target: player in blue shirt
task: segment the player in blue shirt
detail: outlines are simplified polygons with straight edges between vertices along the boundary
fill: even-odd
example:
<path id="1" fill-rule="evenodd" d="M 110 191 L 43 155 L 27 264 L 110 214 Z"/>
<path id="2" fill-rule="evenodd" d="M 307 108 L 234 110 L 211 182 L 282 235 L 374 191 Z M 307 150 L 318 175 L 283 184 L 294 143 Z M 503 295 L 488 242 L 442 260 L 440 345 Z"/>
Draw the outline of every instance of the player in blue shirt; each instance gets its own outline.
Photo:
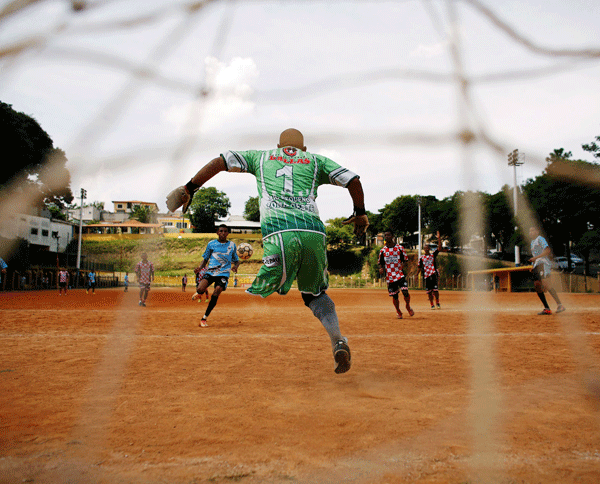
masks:
<path id="1" fill-rule="evenodd" d="M 96 294 L 95 293 L 96 281 L 96 274 L 92 269 L 88 274 L 88 288 L 86 289 L 86 293 L 89 293 L 90 288 L 92 291 L 92 295 Z"/>
<path id="2" fill-rule="evenodd" d="M 196 293 L 191 299 L 195 300 L 201 296 L 211 284 L 214 284 L 214 290 L 205 313 L 199 324 L 200 327 L 208 327 L 207 319 L 213 309 L 216 305 L 219 296 L 222 291 L 226 290 L 231 270 L 236 273 L 240 262 L 237 253 L 235 243 L 226 240 L 229 234 L 229 229 L 226 224 L 221 224 L 218 228 L 217 233 L 218 239 L 209 242 L 203 256 L 203 261 L 198 271 L 202 271 L 207 266 L 205 273 L 197 286 Z"/>
<path id="3" fill-rule="evenodd" d="M 551 265 L 550 260 L 551 254 L 551 250 L 545 238 L 541 236 L 538 228 L 532 225 L 529 232 L 531 243 L 531 250 L 532 256 L 529 260 L 532 264 L 532 271 L 534 279 L 534 285 L 536 292 L 544 307 L 544 309 L 538 315 L 548 315 L 552 314 L 544 292 L 548 291 L 554 299 L 558 306 L 556 310 L 557 314 L 566 310 L 551 283 Z"/>

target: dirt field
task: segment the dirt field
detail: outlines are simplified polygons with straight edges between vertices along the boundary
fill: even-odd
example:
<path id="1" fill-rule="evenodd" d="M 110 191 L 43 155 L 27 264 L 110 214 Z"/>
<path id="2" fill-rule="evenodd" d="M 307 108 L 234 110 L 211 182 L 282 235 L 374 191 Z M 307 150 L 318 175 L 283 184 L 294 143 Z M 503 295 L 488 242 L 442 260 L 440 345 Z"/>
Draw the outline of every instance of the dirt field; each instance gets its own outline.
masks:
<path id="1" fill-rule="evenodd" d="M 296 483 L 600 483 L 600 418 L 593 387 L 600 350 L 600 295 L 562 295 L 568 311 L 560 315 L 536 316 L 542 305 L 534 294 L 494 294 L 467 310 L 466 293 L 441 292 L 442 310 L 430 311 L 424 292 L 411 290 L 415 317 L 398 320 L 385 290 L 330 290 L 352 350 L 353 366 L 349 373 L 336 376 L 327 335 L 296 292 L 260 300 L 231 287 L 222 295 L 205 328 L 196 326 L 207 303 L 192 303 L 190 290 L 153 289 L 146 309 L 138 306 L 135 286 L 127 294 L 119 290 L 98 290 L 93 297 L 78 289 L 61 298 L 56 292 L 0 293 L 0 482 L 163 483 L 239 482 Z M 498 406 L 492 422 L 485 422 L 486 409 L 476 408 L 484 400 Z M 490 320 L 491 330 L 473 331 L 473 315 Z M 489 357 L 472 357 L 477 342 L 489 343 Z M 491 364 L 491 382 L 473 378 Z"/>

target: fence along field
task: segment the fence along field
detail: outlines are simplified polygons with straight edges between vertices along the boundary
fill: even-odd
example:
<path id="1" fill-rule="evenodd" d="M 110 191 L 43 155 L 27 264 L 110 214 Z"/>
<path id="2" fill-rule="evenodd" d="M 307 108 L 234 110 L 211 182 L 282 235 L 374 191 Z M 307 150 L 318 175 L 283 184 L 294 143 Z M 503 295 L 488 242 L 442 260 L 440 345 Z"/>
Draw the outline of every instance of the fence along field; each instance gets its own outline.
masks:
<path id="1" fill-rule="evenodd" d="M 18 458 L 3 446 L 2 466 L 9 481 L 39 475 L 94 476 L 145 481 L 160 480 L 165 476 L 184 481 L 193 479 L 184 469 L 160 458 L 160 447 L 178 449 L 185 457 L 173 456 L 176 462 L 211 468 L 203 478 L 220 480 L 294 477 L 297 463 L 289 464 L 284 457 L 294 454 L 319 470 L 301 477 L 307 481 L 352 479 L 369 483 L 367 473 L 392 482 L 405 478 L 432 483 L 439 468 L 461 467 L 449 480 L 474 479 L 478 482 L 509 482 L 517 465 L 528 479 L 550 482 L 576 480 L 596 482 L 597 454 L 597 414 L 588 412 L 585 404 L 597 401 L 593 381 L 598 380 L 596 326 L 581 298 L 569 300 L 574 308 L 568 319 L 555 320 L 549 334 L 507 309 L 517 300 L 526 311 L 532 309 L 516 294 L 503 307 L 492 293 L 465 293 L 454 311 L 461 315 L 450 335 L 439 335 L 439 317 L 428 323 L 428 335 L 411 334 L 391 338 L 413 343 L 400 363 L 394 346 L 358 344 L 358 352 L 378 361 L 367 373 L 356 371 L 353 380 L 313 379 L 324 363 L 311 360 L 316 344 L 300 325 L 290 329 L 297 353 L 308 362 L 302 373 L 309 395 L 295 391 L 293 368 L 277 364 L 288 356 L 278 344 L 264 360 L 266 367 L 260 372 L 244 373 L 249 366 L 237 365 L 218 344 L 189 348 L 189 344 L 205 345 L 214 338 L 184 332 L 169 340 L 168 334 L 182 330 L 166 322 L 187 314 L 192 319 L 197 310 L 150 310 L 150 317 L 129 308 L 127 300 L 108 290 L 105 297 L 113 297 L 114 312 L 105 313 L 95 301 L 86 313 L 69 306 L 59 312 L 45 295 L 30 299 L 2 297 L 6 349 L 27 346 L 27 350 L 3 353 L 3 384 L 11 389 L 3 393 L 3 408 L 10 408 L 9 426 L 33 424 L 17 412 L 29 409 L 27 396 L 36 396 L 35 384 L 49 383 L 82 362 L 84 372 L 72 371 L 73 380 L 56 382 L 55 394 L 33 412 L 36 426 L 54 428 L 47 442 L 45 433 L 14 434 L 20 442 L 29 438 Z M 95 159 L 94 165 L 118 172 L 149 157 L 163 156 L 170 160 L 172 172 L 193 153 L 194 139 L 183 134 L 175 145 L 145 146 L 133 155 L 116 147 L 112 153 L 92 157 L 97 141 L 106 138 L 147 83 L 181 91 L 200 101 L 206 95 L 204 78 L 188 84 L 159 75 L 159 68 L 210 6 L 226 6 L 212 49 L 217 59 L 227 43 L 235 3 L 214 1 L 164 4 L 159 9 L 143 10 L 125 21 L 96 25 L 100 31 L 145 25 L 177 9 L 187 15 L 159 40 L 151 56 L 142 63 L 80 50 L 65 53 L 76 61 L 100 64 L 120 71 L 125 80 L 90 123 L 82 121 L 71 146 L 74 157 Z M 458 143 L 467 188 L 477 174 L 468 150 L 477 143 L 486 146 L 501 159 L 514 147 L 487 131 L 474 103 L 474 82 L 464 70 L 458 36 L 450 36 L 449 48 L 453 74 L 440 80 L 455 89 L 459 115 L 451 132 L 324 133 L 318 141 L 335 147 L 347 143 L 369 147 Z M 523 47 L 550 58 L 598 59 L 599 49 L 553 49 L 538 45 L 499 18 L 481 2 L 470 0 L 464 3 Z M 64 30 L 62 23 L 50 31 L 28 37 L 20 44 L 3 46 L 0 54 L 7 62 L 2 76 L 9 81 L 19 66 L 45 58 L 44 44 Z M 322 83 L 280 93 L 260 93 L 258 104 L 290 102 L 310 94 L 337 91 L 383 77 L 385 73 L 373 72 L 350 79 L 324 79 Z M 544 469 L 545 457 L 520 458 L 510 450 L 507 436 L 540 446 L 535 434 L 552 443 L 567 438 L 568 456 L 551 470 Z M 240 341 L 232 336 L 239 327 L 230 321 L 225 331 L 215 338 L 241 354 L 269 340 L 270 326 L 260 326 L 260 319 L 276 319 L 249 303 L 231 313 L 260 312 L 259 332 Z M 213 375 L 224 388 L 228 378 L 245 390 L 234 403 L 216 392 L 206 397 L 209 405 L 196 397 L 199 383 L 206 383 Z M 223 406 L 240 430 L 252 426 L 237 416 L 250 416 L 265 424 L 264 432 L 247 439 L 241 430 L 231 440 L 214 442 L 231 423 L 215 413 Z M 15 187 L 4 187 L 0 216 L 25 211 L 31 202 Z M 429 449 L 415 457 L 414 448 L 424 449 L 429 436 L 415 421 L 444 421 L 432 435 L 444 443 L 442 448 Z M 458 367 L 459 385 L 446 394 L 414 391 L 457 376 L 443 370 Z M 261 411 L 276 420 L 292 420 L 299 435 L 268 433 L 270 421 L 260 420 Z M 475 206 L 463 213 L 462 242 L 482 223 L 480 210 Z M 530 361 L 509 352 L 495 336 L 503 325 L 516 331 L 506 338 L 517 342 Z M 320 434 L 302 403 L 318 408 L 323 421 L 338 425 Z M 396 416 L 366 434 L 359 420 L 342 418 L 359 410 L 364 423 L 373 424 L 374 416 Z M 44 2 L 8 2 L 0 13 L 2 23 L 16 12 Z M 541 418 L 532 430 L 526 417 L 532 408 L 555 406 L 548 420 Z M 189 375 L 202 351 L 211 349 L 211 371 Z M 144 385 L 156 377 L 183 393 L 173 401 L 157 387 Z M 287 381 L 284 395 L 271 392 L 265 375 L 276 375 Z M 128 431 L 133 426 L 154 451 L 149 459 L 139 457 L 149 452 L 137 439 L 127 442 Z M 571 359 L 552 369 L 535 367 L 541 357 Z M 436 73 L 399 72 L 396 77 L 424 82 Z M 246 413 L 243 404 L 265 391 L 264 406 Z M 105 2 L 71 2 L 74 10 L 103 9 Z M 524 385 L 516 389 L 503 382 L 507 372 L 518 372 Z M 394 433 L 393 427 L 404 425 L 397 412 L 419 413 L 409 426 Z M 160 432 L 146 426 L 142 415 L 162 415 Z M 343 416 L 328 414 L 322 402 L 333 395 Z M 272 141 L 252 128 L 242 138 L 267 145 Z M 521 209 L 519 224 L 523 229 L 536 221 L 532 212 Z M 347 323 L 350 333 L 363 334 L 363 316 Z M 427 371 L 433 361 L 460 355 L 452 365 L 433 365 L 438 373 Z M 446 20 L 456 22 L 458 13 L 454 2 L 446 2 Z M 439 31 L 440 17 L 430 2 L 422 2 Z M 193 455 L 199 439 L 206 444 L 215 442 L 216 452 L 206 445 L 206 455 Z M 353 448 L 345 455 L 336 445 L 350 435 Z M 451 418 L 456 405 L 464 409 L 462 426 Z M 163 366 L 145 367 L 142 355 L 150 355 Z M 551 352 L 541 341 L 565 337 Z M 429 405 L 442 399 L 449 408 L 435 413 Z M 190 113 L 187 128 L 203 122 L 200 114 Z M 573 443 L 570 428 L 580 428 L 581 447 Z M 391 330 L 377 319 L 369 323 L 383 334 Z M 264 447 L 273 450 L 266 455 L 271 467 L 253 449 Z M 14 408 L 7 395 L 18 395 L 22 388 L 21 405 Z M 475 260 L 466 259 L 464 272 L 481 268 Z M 311 442 L 323 443 L 325 455 L 312 452 Z M 212 422 L 214 434 L 203 434 L 201 423 Z M 56 424 L 58 411 L 71 423 L 65 427 Z M 186 434 L 176 434 L 170 429 L 193 424 Z M 513 411 L 512 425 L 502 426 L 503 416 Z M 48 343 L 55 342 L 72 354 L 56 352 Z M 219 460 L 214 453 L 232 453 L 231 461 Z M 513 357 L 521 364 L 507 370 L 506 361 Z M 111 454 L 110 468 L 102 468 L 105 453 Z M 527 161 L 543 166 L 543 159 L 532 155 Z M 42 367 L 49 369 L 45 379 L 35 374 Z M 392 439 L 382 439 L 383 428 L 392 432 Z M 527 371 L 543 382 L 526 381 Z M 135 450 L 137 465 L 126 465 Z M 80 317 L 76 321 L 59 319 L 68 314 Z M 529 333 L 534 334 L 531 346 L 523 344 Z M 374 445 L 382 440 L 390 444 L 386 449 Z M 398 403 L 380 411 L 381 403 Z M 91 350 L 93 359 L 81 351 L 83 347 Z M 52 317 L 51 332 L 43 323 Z M 432 460 L 421 466 L 423 454 Z M 295 413 L 284 412 L 290 402 Z M 160 443 L 158 434 L 166 435 L 165 444 Z M 286 308 L 285 319 L 296 313 Z M 563 390 L 577 401 L 564 399 Z M 549 382 L 553 372 L 561 377 Z M 350 387 L 355 398 L 346 398 Z M 16 300 L 21 306 L 8 308 Z M 2 247 L 2 255 L 12 248 Z"/>

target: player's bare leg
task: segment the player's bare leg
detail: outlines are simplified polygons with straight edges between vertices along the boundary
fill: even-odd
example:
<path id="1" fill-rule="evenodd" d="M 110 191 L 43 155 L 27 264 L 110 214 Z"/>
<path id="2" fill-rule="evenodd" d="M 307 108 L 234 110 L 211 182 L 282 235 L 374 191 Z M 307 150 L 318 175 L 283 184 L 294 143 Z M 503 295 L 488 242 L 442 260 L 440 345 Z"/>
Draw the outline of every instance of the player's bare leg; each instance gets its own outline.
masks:
<path id="1" fill-rule="evenodd" d="M 429 290 L 428 290 L 427 293 L 428 298 L 430 303 L 431 309 L 435 309 L 433 291 Z"/>
<path id="2" fill-rule="evenodd" d="M 439 290 L 434 290 L 433 293 L 433 295 L 435 298 L 436 305 L 438 309 L 442 308 L 440 306 L 439 294 Z M 433 300 L 432 303 L 433 305 Z"/>
<path id="3" fill-rule="evenodd" d="M 195 294 L 192 296 L 192 300 L 196 301 L 201 302 L 201 298 L 202 294 L 206 294 L 206 299 L 208 302 L 208 280 L 204 279 L 202 279 L 197 285 Z"/>
<path id="4" fill-rule="evenodd" d="M 397 313 L 397 317 L 398 319 L 402 319 L 402 313 L 399 306 L 399 299 L 398 294 L 395 294 L 393 297 L 392 301 Z"/>
<path id="5" fill-rule="evenodd" d="M 410 303 L 410 295 L 408 291 L 409 290 L 404 290 L 402 291 L 405 303 L 405 306 L 408 312 L 411 317 L 414 316 L 414 310 L 411 308 Z"/>
<path id="6" fill-rule="evenodd" d="M 556 312 L 559 313 L 565 311 L 565 307 L 562 304 L 557 292 L 554 288 L 550 283 L 548 279 L 544 279 L 542 283 L 542 289 L 547 291 L 553 298 L 557 304 L 557 308 Z"/>

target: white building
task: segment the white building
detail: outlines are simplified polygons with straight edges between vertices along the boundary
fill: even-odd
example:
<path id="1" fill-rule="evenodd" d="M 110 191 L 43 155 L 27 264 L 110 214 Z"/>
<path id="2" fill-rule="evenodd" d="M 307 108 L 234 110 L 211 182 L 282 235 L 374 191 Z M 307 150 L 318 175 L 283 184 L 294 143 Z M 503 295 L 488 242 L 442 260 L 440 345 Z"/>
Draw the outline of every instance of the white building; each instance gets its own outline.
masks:
<path id="1" fill-rule="evenodd" d="M 101 213 L 102 211 L 95 206 L 91 205 L 89 206 L 84 206 L 82 212 L 80 212 L 79 208 L 67 210 L 69 220 L 73 220 L 78 222 L 80 218 L 80 213 L 81 213 L 81 217 L 84 223 L 88 223 L 92 221 L 97 221 L 101 220 Z"/>
<path id="2" fill-rule="evenodd" d="M 31 245 L 40 247 L 51 252 L 64 252 L 67 246 L 74 236 L 74 225 L 71 223 L 38 216 L 22 214 L 14 214 L 0 222 L 0 236 L 6 239 L 12 239 L 21 238 L 27 240 Z"/>

